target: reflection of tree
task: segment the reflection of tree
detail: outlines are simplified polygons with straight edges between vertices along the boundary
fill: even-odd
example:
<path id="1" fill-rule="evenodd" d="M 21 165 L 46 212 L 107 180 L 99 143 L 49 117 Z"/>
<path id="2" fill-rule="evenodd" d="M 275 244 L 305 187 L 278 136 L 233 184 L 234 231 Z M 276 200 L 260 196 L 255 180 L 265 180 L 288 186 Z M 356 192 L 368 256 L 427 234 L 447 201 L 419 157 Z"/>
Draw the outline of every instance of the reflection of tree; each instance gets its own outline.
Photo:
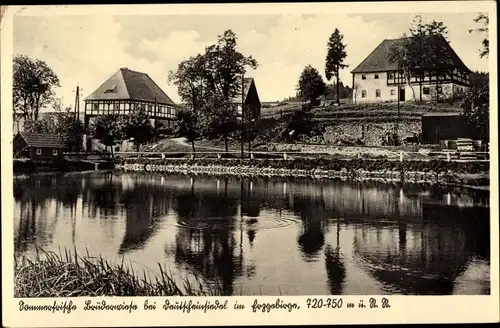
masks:
<path id="1" fill-rule="evenodd" d="M 125 206 L 126 210 L 126 226 L 124 236 L 118 253 L 122 254 L 131 250 L 142 249 L 146 244 L 158 227 L 159 223 L 159 219 L 167 214 L 169 208 L 168 203 L 172 196 L 170 192 L 162 189 L 158 186 L 138 184 L 138 185 L 124 192 L 121 201 Z"/>
<path id="2" fill-rule="evenodd" d="M 485 238 L 468 226 L 475 214 L 476 223 L 479 209 L 462 210 L 449 206 L 425 204 L 423 209 L 424 217 L 424 223 L 419 225 L 408 225 L 402 216 L 396 225 L 386 226 L 379 239 L 373 237 L 374 228 L 365 224 L 361 229 L 367 232 L 363 234 L 356 233 L 354 240 L 354 249 L 356 254 L 362 258 L 362 263 L 374 277 L 391 290 L 407 294 L 452 294 L 454 286 L 454 280 L 466 269 L 470 256 L 479 253 L 476 242 Z M 486 228 L 483 233 L 487 232 Z"/>
<path id="3" fill-rule="evenodd" d="M 346 269 L 342 258 L 340 254 L 340 244 L 339 240 L 340 234 L 340 223 L 341 222 L 337 221 L 337 244 L 334 249 L 330 244 L 325 249 L 325 263 L 328 281 L 329 286 L 330 294 L 335 295 L 342 295 L 344 281 L 346 277 Z"/>
<path id="4" fill-rule="evenodd" d="M 178 229 L 175 246 L 175 258 L 176 262 L 185 264 L 192 270 L 207 280 L 219 284 L 224 295 L 230 295 L 234 294 L 233 283 L 237 276 L 241 276 L 244 272 L 242 251 L 238 246 L 233 234 L 236 228 L 235 221 L 238 210 L 238 201 L 235 194 L 228 194 L 227 183 L 224 183 L 224 191 L 217 196 L 211 192 L 193 190 L 181 193 L 177 197 L 177 203 L 174 209 L 177 211 L 179 223 L 182 227 Z"/>
<path id="5" fill-rule="evenodd" d="M 316 256 L 323 246 L 325 241 L 323 229 L 324 229 L 324 222 L 325 218 L 324 213 L 324 203 L 322 199 L 310 199 L 296 196 L 293 202 L 294 206 L 293 210 L 300 217 L 303 222 L 303 230 L 298 239 L 298 243 L 301 250 L 308 260 L 315 258 Z"/>

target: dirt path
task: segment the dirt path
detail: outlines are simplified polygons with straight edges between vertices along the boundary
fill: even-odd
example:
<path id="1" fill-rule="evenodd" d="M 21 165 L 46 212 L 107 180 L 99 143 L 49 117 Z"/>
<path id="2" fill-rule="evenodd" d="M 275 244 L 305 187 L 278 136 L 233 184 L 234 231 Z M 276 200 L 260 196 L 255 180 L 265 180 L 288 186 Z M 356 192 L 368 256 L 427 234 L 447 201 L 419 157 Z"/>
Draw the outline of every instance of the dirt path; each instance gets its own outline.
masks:
<path id="1" fill-rule="evenodd" d="M 178 144 L 179 145 L 190 147 L 191 147 L 191 143 L 188 143 L 186 139 L 182 137 L 178 138 L 172 138 L 171 140 Z M 216 151 L 220 151 L 224 152 L 225 150 L 224 148 L 214 147 L 201 146 L 196 144 L 196 141 L 195 144 L 196 149 L 203 149 Z"/>

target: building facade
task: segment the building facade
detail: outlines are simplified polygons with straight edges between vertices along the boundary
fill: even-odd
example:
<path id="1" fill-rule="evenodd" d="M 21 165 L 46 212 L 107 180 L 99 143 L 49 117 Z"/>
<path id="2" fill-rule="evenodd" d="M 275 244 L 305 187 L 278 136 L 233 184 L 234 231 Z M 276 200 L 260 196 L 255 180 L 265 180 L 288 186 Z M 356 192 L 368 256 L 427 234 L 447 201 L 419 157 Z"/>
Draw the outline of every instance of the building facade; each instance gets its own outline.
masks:
<path id="1" fill-rule="evenodd" d="M 176 116 L 177 106 L 166 94 L 147 74 L 139 72 L 133 71 L 127 68 L 121 68 L 89 96 L 85 100 L 85 125 L 87 126 L 93 117 L 110 114 L 123 115 L 127 115 L 135 110 L 143 108 L 150 117 L 153 125 L 158 127 L 159 123 L 169 127 Z"/>
<path id="2" fill-rule="evenodd" d="M 465 65 L 447 42 L 443 39 L 449 51 L 451 66 L 430 68 L 417 72 L 413 72 L 409 82 L 398 72 L 396 64 L 388 61 L 390 50 L 401 39 L 385 40 L 359 65 L 352 72 L 353 98 L 354 103 L 367 102 L 400 101 L 420 100 L 422 94 L 422 101 L 426 101 L 450 99 L 465 93 L 468 89 L 470 84 L 470 71 Z"/>
<path id="3" fill-rule="evenodd" d="M 127 115 L 139 109 L 144 109 L 150 119 L 153 126 L 159 128 L 164 127 L 169 129 L 176 118 L 178 107 L 156 83 L 150 78 L 148 74 L 131 70 L 127 68 L 121 68 L 101 85 L 89 96 L 85 99 L 84 118 L 85 127 L 88 128 L 91 123 L 97 116 L 104 115 Z M 89 136 L 85 136 L 85 149 L 89 150 L 101 148 L 96 140 L 92 140 Z"/>
<path id="4" fill-rule="evenodd" d="M 245 120 L 249 119 L 248 118 L 247 114 L 251 113 L 250 119 L 255 120 L 260 119 L 261 113 L 261 104 L 254 79 L 252 78 L 244 78 L 244 84 L 242 88 L 242 92 L 239 92 L 232 100 L 233 105 L 236 106 L 238 113 L 239 117 L 243 117 L 245 114 Z"/>
<path id="5" fill-rule="evenodd" d="M 58 135 L 42 133 L 18 132 L 13 140 L 13 158 L 28 158 L 35 162 L 50 162 L 59 161 L 63 159 L 64 144 Z"/>

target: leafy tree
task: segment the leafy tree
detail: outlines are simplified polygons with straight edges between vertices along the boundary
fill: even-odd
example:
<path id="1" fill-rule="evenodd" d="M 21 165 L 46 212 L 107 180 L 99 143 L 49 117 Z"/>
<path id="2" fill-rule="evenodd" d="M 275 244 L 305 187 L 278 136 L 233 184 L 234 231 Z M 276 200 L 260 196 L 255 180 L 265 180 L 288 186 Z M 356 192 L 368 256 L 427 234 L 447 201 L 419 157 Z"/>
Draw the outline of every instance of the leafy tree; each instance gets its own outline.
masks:
<path id="1" fill-rule="evenodd" d="M 197 110 L 203 105 L 204 99 L 204 95 L 208 93 L 209 91 L 206 85 L 208 73 L 206 65 L 206 57 L 199 54 L 196 56 L 188 59 L 180 63 L 176 71 L 170 71 L 168 81 L 177 86 L 179 97 L 192 109 Z"/>
<path id="2" fill-rule="evenodd" d="M 238 131 L 241 126 L 238 120 L 238 114 L 235 107 L 229 102 L 220 97 L 212 97 L 206 104 L 202 111 L 204 123 L 202 124 L 204 127 L 204 135 L 211 139 L 219 137 L 222 137 L 224 141 L 226 154 L 228 151 L 228 141 L 230 137 Z"/>
<path id="3" fill-rule="evenodd" d="M 462 101 L 461 105 L 462 113 L 478 130 L 480 139 L 484 141 L 488 141 L 489 137 L 489 87 L 487 86 L 472 87 L 466 95 Z"/>
<path id="4" fill-rule="evenodd" d="M 122 139 L 123 135 L 122 121 L 119 116 L 114 114 L 107 115 L 97 116 L 95 120 L 91 126 L 91 135 L 96 139 L 100 140 L 100 142 L 105 145 L 106 149 L 111 146 L 111 153 L 113 156 L 113 147 L 118 141 Z"/>
<path id="5" fill-rule="evenodd" d="M 330 37 L 328 43 L 328 51 L 326 59 L 325 76 L 329 82 L 334 75 L 336 77 L 337 97 L 337 104 L 340 104 L 340 76 L 339 74 L 341 69 L 348 67 L 348 65 L 343 64 L 344 59 L 348 56 L 345 50 L 346 45 L 343 42 L 343 36 L 337 28 L 336 28 Z"/>
<path id="6" fill-rule="evenodd" d="M 58 77 L 48 65 L 44 61 L 38 60 L 32 60 L 26 56 L 22 55 L 14 56 L 13 63 L 13 108 L 17 118 L 23 118 L 28 121 L 37 121 L 39 118 L 39 111 L 47 105 L 53 100 L 54 93 L 53 88 L 60 86 Z"/>
<path id="7" fill-rule="evenodd" d="M 317 70 L 310 65 L 307 65 L 304 69 L 300 76 L 298 85 L 297 87 L 299 96 L 305 100 L 309 100 L 313 102 L 322 94 L 324 94 L 326 86 L 321 76 Z"/>
<path id="8" fill-rule="evenodd" d="M 477 32 L 485 35 L 483 40 L 482 43 L 483 48 L 481 49 L 480 56 L 481 58 L 490 56 L 489 55 L 489 17 L 487 14 L 481 13 L 474 19 L 475 24 L 476 23 L 480 23 L 484 26 L 474 29 L 470 29 L 468 33 Z"/>
<path id="9" fill-rule="evenodd" d="M 252 56 L 246 56 L 237 50 L 237 36 L 232 30 L 228 30 L 218 37 L 217 43 L 206 48 L 204 53 L 190 58 L 179 65 L 177 70 L 169 73 L 169 80 L 177 86 L 180 97 L 195 113 L 189 114 L 184 113 L 180 115 L 187 121 L 179 125 L 180 131 L 196 131 L 201 133 L 202 130 L 212 137 L 217 134 L 227 140 L 234 126 L 234 111 L 229 105 L 234 97 L 241 91 L 242 79 L 248 68 L 255 69 L 259 66 L 257 62 Z M 193 114 L 197 120 L 195 129 L 189 128 L 191 118 Z M 209 124 L 202 129 L 202 124 Z M 214 116 L 208 118 L 207 114 Z M 193 141 L 193 153 L 194 151 L 194 139 Z M 218 108 L 215 106 L 223 106 Z M 219 123 L 215 123 L 219 119 Z"/>
<path id="10" fill-rule="evenodd" d="M 420 16 L 416 16 L 410 29 L 410 35 L 403 34 L 402 38 L 391 47 L 389 55 L 389 61 L 396 64 L 399 75 L 403 77 L 406 83 L 412 90 L 413 100 L 416 99 L 414 89 L 410 81 L 413 76 L 419 77 L 419 81 L 423 76 L 424 72 L 430 72 L 436 75 L 442 75 L 448 73 L 453 67 L 451 50 L 446 39 L 447 32 L 447 28 L 442 22 L 434 21 L 427 23 L 423 23 Z M 439 84 L 439 79 L 436 79 L 436 90 Z"/>
<path id="11" fill-rule="evenodd" d="M 122 136 L 126 139 L 130 139 L 135 144 L 137 152 L 139 151 L 140 145 L 148 142 L 152 140 L 154 136 L 154 129 L 148 116 L 144 109 L 140 109 L 136 110 L 129 114 L 121 117 L 121 122 Z"/>
<path id="12" fill-rule="evenodd" d="M 83 141 L 84 127 L 82 121 L 75 118 L 75 114 L 70 107 L 63 108 L 56 104 L 56 111 L 52 113 L 45 113 L 36 121 L 25 121 L 25 130 L 29 132 L 33 132 L 55 134 L 59 135 L 63 141 L 66 149 L 70 151 L 80 151 L 83 147 Z"/>
<path id="13" fill-rule="evenodd" d="M 185 109 L 177 111 L 175 124 L 174 127 L 175 134 L 179 136 L 184 137 L 190 142 L 192 146 L 193 156 L 195 156 L 195 142 L 202 134 L 201 123 L 200 125 L 199 117 L 196 112 Z"/>
<path id="14" fill-rule="evenodd" d="M 314 123 L 313 125 L 312 116 L 309 111 L 300 109 L 302 110 L 296 110 L 291 116 L 287 124 L 286 133 L 288 135 L 284 136 L 289 139 L 297 139 L 304 135 L 309 135 L 313 129 Z"/>

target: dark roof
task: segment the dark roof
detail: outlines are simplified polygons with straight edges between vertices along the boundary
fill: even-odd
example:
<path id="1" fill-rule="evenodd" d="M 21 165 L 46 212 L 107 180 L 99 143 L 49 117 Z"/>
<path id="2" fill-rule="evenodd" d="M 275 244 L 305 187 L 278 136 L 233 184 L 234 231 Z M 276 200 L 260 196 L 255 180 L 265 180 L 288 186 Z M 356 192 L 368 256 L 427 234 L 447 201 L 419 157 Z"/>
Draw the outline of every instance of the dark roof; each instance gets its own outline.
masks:
<path id="1" fill-rule="evenodd" d="M 244 94 L 244 97 L 245 101 L 247 97 L 252 84 L 256 84 L 255 83 L 253 78 L 244 78 L 244 86 L 243 94 L 242 91 L 240 91 L 233 97 L 233 103 L 241 103 L 242 101 L 242 97 Z M 240 86 L 240 90 L 242 89 Z"/>
<path id="2" fill-rule="evenodd" d="M 175 106 L 175 104 L 166 94 L 149 76 L 150 75 L 144 73 L 133 71 L 127 68 L 121 68 L 114 74 L 89 96 L 85 100 L 135 100 L 153 102 Z"/>
<path id="3" fill-rule="evenodd" d="M 387 71 L 392 71 L 397 70 L 397 64 L 389 62 L 389 55 L 391 47 L 398 42 L 403 40 L 403 38 L 398 39 L 385 39 L 369 54 L 367 58 L 360 63 L 351 73 L 369 73 Z M 452 65 L 469 72 L 470 71 L 462 61 L 453 49 L 446 40 L 442 37 L 442 41 L 448 45 L 449 51 L 451 58 Z"/>
<path id="4" fill-rule="evenodd" d="M 47 148 L 64 148 L 64 142 L 59 136 L 55 134 L 39 133 L 23 132 L 19 132 L 19 134 L 26 142 L 30 147 Z"/>

